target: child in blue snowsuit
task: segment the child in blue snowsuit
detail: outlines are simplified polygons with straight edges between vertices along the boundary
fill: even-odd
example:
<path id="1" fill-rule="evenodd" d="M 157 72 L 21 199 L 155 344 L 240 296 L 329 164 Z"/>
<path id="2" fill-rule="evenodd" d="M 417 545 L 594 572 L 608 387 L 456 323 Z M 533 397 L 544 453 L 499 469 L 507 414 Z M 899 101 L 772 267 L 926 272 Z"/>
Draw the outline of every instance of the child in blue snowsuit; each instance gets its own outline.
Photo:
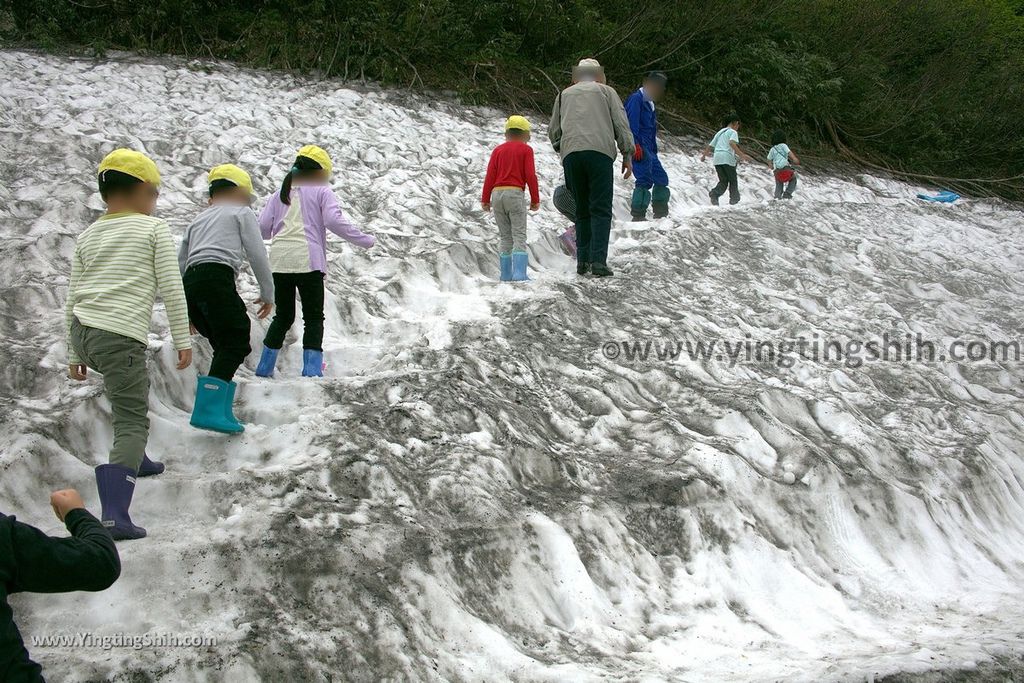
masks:
<path id="1" fill-rule="evenodd" d="M 635 143 L 633 162 L 635 185 L 631 203 L 631 213 L 634 221 L 645 221 L 648 207 L 652 206 L 654 219 L 667 217 L 670 194 L 668 177 L 658 158 L 657 137 L 657 117 L 655 103 L 664 93 L 668 76 L 658 71 L 646 74 L 642 86 L 625 101 L 625 108 Z"/>

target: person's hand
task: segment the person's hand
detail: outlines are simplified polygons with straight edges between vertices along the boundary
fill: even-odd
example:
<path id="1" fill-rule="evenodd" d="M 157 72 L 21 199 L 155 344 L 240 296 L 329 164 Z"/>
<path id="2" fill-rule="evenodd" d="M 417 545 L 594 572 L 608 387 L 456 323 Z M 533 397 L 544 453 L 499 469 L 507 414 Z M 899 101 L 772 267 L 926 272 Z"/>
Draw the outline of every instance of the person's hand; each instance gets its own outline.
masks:
<path id="1" fill-rule="evenodd" d="M 190 321 L 189 326 L 189 330 L 191 335 L 195 335 L 199 332 L 198 331 L 194 324 Z"/>
<path id="2" fill-rule="evenodd" d="M 257 299 L 254 303 L 259 307 L 257 313 L 258 319 L 265 319 L 269 316 L 273 309 L 273 302 L 267 302 L 261 299 Z"/>
<path id="3" fill-rule="evenodd" d="M 84 501 L 78 492 L 74 489 L 66 489 L 53 492 L 50 498 L 51 505 L 57 517 L 63 522 L 67 514 L 74 509 L 81 509 L 85 508 Z"/>
<path id="4" fill-rule="evenodd" d="M 183 370 L 189 367 L 192 362 L 192 349 L 178 350 L 178 362 L 176 368 L 179 370 Z"/>
<path id="5" fill-rule="evenodd" d="M 624 179 L 629 179 L 633 174 L 633 168 L 632 159 L 628 156 L 624 156 L 622 164 L 622 175 Z"/>
<path id="6" fill-rule="evenodd" d="M 69 367 L 68 375 L 70 379 L 77 381 L 84 381 L 87 377 L 87 366 L 83 364 L 71 364 Z"/>
<path id="7" fill-rule="evenodd" d="M 644 150 L 640 144 L 635 144 L 633 158 L 634 161 L 642 161 L 644 157 Z"/>
<path id="8" fill-rule="evenodd" d="M 700 159 L 702 163 L 706 161 L 707 157 L 705 153 L 702 153 Z"/>
<path id="9" fill-rule="evenodd" d="M 534 211 L 535 212 L 539 210 L 541 206 L 539 202 L 535 202 L 537 203 L 531 203 L 530 207 L 530 211 Z"/>
<path id="10" fill-rule="evenodd" d="M 481 208 L 486 212 L 490 212 L 491 210 L 491 204 L 488 202 L 481 202 Z"/>

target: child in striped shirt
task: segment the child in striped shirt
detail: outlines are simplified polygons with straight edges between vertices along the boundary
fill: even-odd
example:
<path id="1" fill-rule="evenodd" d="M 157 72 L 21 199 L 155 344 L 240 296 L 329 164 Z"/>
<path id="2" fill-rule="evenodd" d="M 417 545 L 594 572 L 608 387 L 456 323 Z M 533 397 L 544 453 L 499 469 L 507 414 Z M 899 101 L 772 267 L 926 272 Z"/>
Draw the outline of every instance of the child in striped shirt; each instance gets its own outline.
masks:
<path id="1" fill-rule="evenodd" d="M 162 473 L 164 465 L 150 461 L 145 453 L 149 430 L 148 409 L 149 380 L 146 367 L 148 336 L 155 298 L 158 292 L 164 300 L 180 371 L 190 366 L 192 358 L 187 309 L 174 246 L 167 223 L 152 216 L 159 193 L 160 175 L 154 162 L 139 152 L 119 148 L 103 159 L 98 170 L 99 189 L 108 211 L 78 237 L 74 253 L 66 310 L 70 378 L 85 381 L 89 367 L 103 375 L 105 393 L 110 401 L 114 436 L 108 464 L 96 466 L 95 473 L 102 509 L 102 522 L 116 541 L 144 537 L 147 531 L 133 523 L 129 513 L 136 477 Z"/>

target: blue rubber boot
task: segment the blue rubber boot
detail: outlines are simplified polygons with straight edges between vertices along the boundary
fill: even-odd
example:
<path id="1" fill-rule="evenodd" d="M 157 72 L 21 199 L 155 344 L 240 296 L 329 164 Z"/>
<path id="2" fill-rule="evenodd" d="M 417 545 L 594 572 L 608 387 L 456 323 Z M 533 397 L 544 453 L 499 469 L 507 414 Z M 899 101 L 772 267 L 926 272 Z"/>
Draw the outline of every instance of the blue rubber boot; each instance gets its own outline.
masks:
<path id="1" fill-rule="evenodd" d="M 500 275 L 500 281 L 508 281 L 512 280 L 512 273 L 513 269 L 512 260 L 512 254 L 508 253 L 499 253 Z"/>
<path id="2" fill-rule="evenodd" d="M 233 382 L 228 382 L 228 398 L 225 404 L 225 419 L 237 426 L 239 432 L 244 431 L 244 425 L 238 421 L 233 412 L 233 407 L 236 395 L 237 387 L 237 383 Z"/>
<path id="3" fill-rule="evenodd" d="M 164 472 L 165 468 L 164 463 L 153 461 L 144 453 L 143 460 L 138 471 L 138 477 L 142 477 L 158 475 Z"/>
<path id="4" fill-rule="evenodd" d="M 136 473 L 128 467 L 115 464 L 106 464 L 95 467 L 96 481 L 101 503 L 101 522 L 114 540 L 130 540 L 142 538 L 147 535 L 144 528 L 134 525 L 129 515 L 129 511 L 136 480 Z"/>
<path id="5" fill-rule="evenodd" d="M 226 410 L 230 410 L 230 406 L 226 406 L 231 394 L 229 383 L 214 377 L 200 376 L 197 381 L 197 388 L 192 416 L 190 422 L 192 426 L 202 429 L 229 434 L 239 433 L 244 430 L 243 426 L 233 419 L 226 418 Z"/>
<path id="6" fill-rule="evenodd" d="M 255 373 L 257 376 L 266 378 L 273 377 L 278 356 L 280 349 L 272 349 L 264 347 Z"/>
<path id="7" fill-rule="evenodd" d="M 313 349 L 304 349 L 303 354 L 303 365 L 302 376 L 307 377 L 323 377 L 323 355 L 322 351 Z"/>
<path id="8" fill-rule="evenodd" d="M 524 281 L 530 279 L 527 277 L 528 259 L 528 253 L 524 251 L 514 251 L 512 254 L 512 281 Z"/>

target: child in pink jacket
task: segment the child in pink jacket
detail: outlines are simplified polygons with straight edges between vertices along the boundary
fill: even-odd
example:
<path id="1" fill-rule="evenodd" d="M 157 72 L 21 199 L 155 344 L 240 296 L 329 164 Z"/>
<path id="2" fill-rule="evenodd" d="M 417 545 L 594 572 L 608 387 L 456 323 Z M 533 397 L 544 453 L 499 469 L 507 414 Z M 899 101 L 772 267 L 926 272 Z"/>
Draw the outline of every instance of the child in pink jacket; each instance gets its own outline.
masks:
<path id="1" fill-rule="evenodd" d="M 323 376 L 324 279 L 328 270 L 326 249 L 327 230 L 358 246 L 368 248 L 375 244 L 375 238 L 360 231 L 344 216 L 332 191 L 327 184 L 332 168 L 330 157 L 320 146 L 308 145 L 301 148 L 293 165 L 283 181 L 280 192 L 271 198 L 258 218 L 263 238 L 271 240 L 270 262 L 275 288 L 275 314 L 264 340 L 264 348 L 256 372 L 260 377 L 272 377 L 286 334 L 294 322 L 296 293 L 301 302 L 304 325 L 303 346 L 303 376 Z"/>

